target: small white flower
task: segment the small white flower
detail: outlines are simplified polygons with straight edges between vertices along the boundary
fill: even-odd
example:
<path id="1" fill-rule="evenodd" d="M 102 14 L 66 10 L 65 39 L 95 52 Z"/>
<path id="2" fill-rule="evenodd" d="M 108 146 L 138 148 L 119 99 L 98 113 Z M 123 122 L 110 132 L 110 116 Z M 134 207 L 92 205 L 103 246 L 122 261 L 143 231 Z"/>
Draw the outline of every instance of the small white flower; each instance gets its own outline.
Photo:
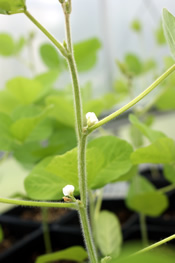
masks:
<path id="1" fill-rule="evenodd" d="M 73 185 L 67 185 L 63 188 L 63 192 L 64 196 L 69 196 L 73 195 L 74 189 L 75 189 Z"/>
<path id="2" fill-rule="evenodd" d="M 88 112 L 86 115 L 87 122 L 87 126 L 90 127 L 97 123 L 98 123 L 98 119 L 95 114 L 94 112 Z"/>

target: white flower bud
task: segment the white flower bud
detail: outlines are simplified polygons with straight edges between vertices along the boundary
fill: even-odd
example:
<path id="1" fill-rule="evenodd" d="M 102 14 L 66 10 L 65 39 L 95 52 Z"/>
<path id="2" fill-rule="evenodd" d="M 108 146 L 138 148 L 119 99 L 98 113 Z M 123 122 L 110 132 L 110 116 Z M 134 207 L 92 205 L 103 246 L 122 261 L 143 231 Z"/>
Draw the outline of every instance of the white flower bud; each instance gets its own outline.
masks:
<path id="1" fill-rule="evenodd" d="M 98 119 L 95 114 L 94 112 L 88 112 L 86 115 L 87 122 L 87 126 L 90 127 L 97 123 L 98 123 Z"/>
<path id="2" fill-rule="evenodd" d="M 75 188 L 74 187 L 73 185 L 67 185 L 63 188 L 63 192 L 64 196 L 72 196 Z"/>

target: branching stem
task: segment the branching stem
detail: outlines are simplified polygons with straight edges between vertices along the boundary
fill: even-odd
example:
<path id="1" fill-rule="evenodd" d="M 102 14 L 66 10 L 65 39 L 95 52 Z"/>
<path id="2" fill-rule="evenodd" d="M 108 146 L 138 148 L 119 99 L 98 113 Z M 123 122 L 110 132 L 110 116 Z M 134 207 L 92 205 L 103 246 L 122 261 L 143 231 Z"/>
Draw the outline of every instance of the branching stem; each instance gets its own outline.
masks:
<path id="1" fill-rule="evenodd" d="M 175 70 L 175 64 L 172 66 L 158 78 L 157 79 L 156 81 L 151 84 L 148 88 L 135 98 L 129 102 L 129 103 L 122 107 L 120 109 L 113 113 L 101 120 L 96 124 L 91 127 L 88 128 L 88 133 L 90 133 L 96 129 L 110 121 L 126 111 L 133 106 L 147 95 L 155 88 Z"/>
<path id="2" fill-rule="evenodd" d="M 18 205 L 24 206 L 37 207 L 45 207 L 66 208 L 78 209 L 77 203 L 73 203 L 55 202 L 35 201 L 21 200 L 6 198 L 4 198 L 0 197 L 0 202 L 3 203 Z"/>

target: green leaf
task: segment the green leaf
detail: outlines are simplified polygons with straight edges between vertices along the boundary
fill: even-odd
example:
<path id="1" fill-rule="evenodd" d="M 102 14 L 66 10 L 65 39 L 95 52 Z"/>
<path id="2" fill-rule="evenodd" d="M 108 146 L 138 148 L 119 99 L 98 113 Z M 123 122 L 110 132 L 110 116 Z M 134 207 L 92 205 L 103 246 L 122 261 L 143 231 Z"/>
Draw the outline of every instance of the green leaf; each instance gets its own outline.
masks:
<path id="1" fill-rule="evenodd" d="M 166 44 L 166 40 L 164 35 L 162 23 L 161 22 L 159 28 L 157 28 L 157 30 L 155 32 L 155 36 L 157 44 L 162 45 Z"/>
<path id="2" fill-rule="evenodd" d="M 27 168 L 31 168 L 35 164 L 42 159 L 48 156 L 59 154 L 62 154 L 76 146 L 76 137 L 74 129 L 67 127 L 62 127 L 60 126 L 57 131 L 56 129 L 49 139 L 47 139 L 47 143 L 45 144 L 41 143 L 40 139 L 34 142 L 32 141 L 31 143 L 31 136 L 33 139 L 33 131 L 31 134 L 28 138 L 26 142 L 24 144 L 16 146 L 13 150 L 13 154 L 16 159 Z M 45 131 L 41 131 L 41 135 L 45 134 Z M 52 128 L 52 125 L 49 125 L 50 128 Z M 39 128 L 41 127 L 39 124 Z"/>
<path id="3" fill-rule="evenodd" d="M 131 74 L 136 75 L 138 75 L 142 73 L 142 63 L 139 58 L 139 57 L 134 54 L 130 53 L 129 53 L 127 54 L 126 54 L 125 58 L 125 62 L 127 67 L 127 71 Z"/>
<path id="4" fill-rule="evenodd" d="M 54 261 L 60 260 L 64 260 L 80 262 L 84 261 L 88 257 L 87 253 L 83 247 L 78 246 L 74 246 L 57 252 L 49 253 L 51 254 L 46 254 L 37 258 L 36 263 L 48 263 Z"/>
<path id="5" fill-rule="evenodd" d="M 4 237 L 3 229 L 2 228 L 0 224 L 0 243 L 3 241 Z"/>
<path id="6" fill-rule="evenodd" d="M 41 74 L 36 76 L 35 79 L 38 83 L 39 81 L 41 85 L 44 86 L 51 87 L 57 79 L 59 74 L 58 70 L 49 70 L 48 72 L 44 73 Z"/>
<path id="7" fill-rule="evenodd" d="M 138 166 L 136 165 L 137 166 L 132 166 L 130 170 L 126 173 L 123 175 L 119 177 L 118 181 L 128 181 L 132 179 L 138 172 Z"/>
<path id="8" fill-rule="evenodd" d="M 63 195 L 62 189 L 67 183 L 59 177 L 52 173 L 47 171 L 45 168 L 49 164 L 52 158 L 53 157 L 47 157 L 37 165 L 34 168 L 30 174 L 25 178 L 24 182 L 24 186 L 28 196 L 32 199 L 39 200 L 58 200 L 62 199 Z"/>
<path id="9" fill-rule="evenodd" d="M 84 103 L 83 106 L 83 112 L 85 113 L 89 112 L 93 112 L 97 115 L 95 116 L 98 116 L 103 112 L 104 108 L 104 104 L 103 100 L 99 98 L 100 99 L 93 99 L 89 101 Z"/>
<path id="10" fill-rule="evenodd" d="M 158 109 L 161 110 L 174 110 L 175 108 L 174 97 L 175 99 L 175 87 L 171 85 L 167 87 L 166 88 L 159 98 L 157 99 L 155 104 Z"/>
<path id="11" fill-rule="evenodd" d="M 96 38 L 92 38 L 85 41 L 78 43 L 74 45 L 74 50 L 75 58 L 77 65 L 78 71 L 81 72 L 89 70 L 96 64 L 97 60 L 97 53 L 100 48 L 101 48 L 101 44 L 99 40 Z"/>
<path id="12" fill-rule="evenodd" d="M 0 36 L 0 55 L 5 56 L 9 56 L 13 55 L 15 47 L 15 44 L 13 39 L 9 34 L 5 33 L 1 33 Z"/>
<path id="13" fill-rule="evenodd" d="M 170 165 L 166 164 L 165 166 L 164 164 L 164 175 L 166 179 L 170 182 L 174 184 L 175 182 L 175 165 L 174 164 Z"/>
<path id="14" fill-rule="evenodd" d="M 19 104 L 19 101 L 7 90 L 3 90 L 1 91 L 0 92 L 0 112 L 3 112 L 8 114 L 12 112 Z"/>
<path id="15" fill-rule="evenodd" d="M 171 56 L 167 56 L 163 58 L 165 67 L 166 68 L 168 69 L 170 67 L 174 64 L 174 60 Z"/>
<path id="16" fill-rule="evenodd" d="M 12 123 L 12 121 L 9 116 L 4 113 L 0 113 L 0 150 L 6 151 L 10 151 L 12 148 L 13 142 L 13 138 L 11 134 L 10 133 L 10 127 Z"/>
<path id="17" fill-rule="evenodd" d="M 7 82 L 7 90 L 18 100 L 20 104 L 25 105 L 32 103 L 38 100 L 41 95 L 43 91 L 43 87 L 38 81 L 22 77 L 17 77 Z"/>
<path id="18" fill-rule="evenodd" d="M 51 103 L 54 107 L 52 111 L 50 112 L 50 116 L 54 117 L 57 120 L 61 123 L 68 126 L 74 127 L 75 118 L 74 117 L 73 103 L 72 101 L 60 96 L 48 96 L 46 100 L 46 105 L 51 105 Z"/>
<path id="19" fill-rule="evenodd" d="M 18 41 L 15 43 L 15 47 L 14 54 L 18 54 L 23 48 L 26 43 L 26 41 L 24 37 L 20 37 Z"/>
<path id="20" fill-rule="evenodd" d="M 127 95 L 129 94 L 129 90 L 127 81 L 123 80 L 124 79 L 120 79 L 116 81 L 115 81 L 114 85 L 114 89 L 117 93 Z"/>
<path id="21" fill-rule="evenodd" d="M 160 138 L 166 137 L 165 136 L 162 132 L 154 130 L 150 128 L 145 124 L 140 122 L 138 118 L 135 115 L 131 114 L 130 113 L 129 118 L 130 122 L 136 127 L 138 127 L 136 128 L 140 130 L 139 131 L 145 135 L 150 141 L 151 142 L 153 142 L 159 139 Z"/>
<path id="22" fill-rule="evenodd" d="M 103 256 L 115 254 L 115 258 L 120 253 L 122 242 L 122 237 L 120 224 L 118 219 L 115 214 L 112 213 L 104 210 L 105 211 L 100 212 L 96 222 L 95 224 L 96 230 L 97 243 Z"/>
<path id="23" fill-rule="evenodd" d="M 56 69 L 60 71 L 65 67 L 65 63 L 61 56 L 59 54 L 57 50 L 53 45 L 46 43 L 47 44 L 42 44 L 40 47 L 40 54 L 43 61 L 48 68 L 52 69 Z"/>
<path id="24" fill-rule="evenodd" d="M 170 164 L 174 162 L 175 158 L 175 144 L 173 140 L 169 138 L 160 138 L 149 146 L 138 149 L 134 152 L 131 155 L 131 159 L 134 164 L 147 163 L 166 164 Z"/>
<path id="25" fill-rule="evenodd" d="M 25 4 L 26 0 L 0 0 L 0 14 L 4 14 L 8 15 L 12 14 L 21 13 L 25 11 L 26 9 L 26 8 Z"/>
<path id="26" fill-rule="evenodd" d="M 164 8 L 163 11 L 163 26 L 165 37 L 170 49 L 172 57 L 175 59 L 175 18 L 168 10 Z"/>
<path id="27" fill-rule="evenodd" d="M 136 176 L 132 182 L 130 186 L 126 202 L 129 208 L 145 215 L 151 216 L 155 217 L 160 215 L 168 206 L 168 201 L 167 196 L 155 190 L 154 186 L 147 180 L 143 177 L 139 176 Z"/>
<path id="28" fill-rule="evenodd" d="M 137 19 L 136 19 L 132 21 L 131 25 L 131 29 L 136 32 L 138 32 L 138 33 L 142 31 L 142 27 L 140 21 Z"/>
<path id="29" fill-rule="evenodd" d="M 36 127 L 47 115 L 50 110 L 50 107 L 49 107 L 44 110 L 44 111 L 39 114 L 38 114 L 33 117 L 28 117 L 20 118 L 20 119 L 15 121 L 11 126 L 10 130 L 14 137 L 20 141 L 23 142 L 29 137 Z"/>
<path id="30" fill-rule="evenodd" d="M 141 147 L 143 144 L 143 133 L 142 135 L 141 131 L 138 130 L 137 127 L 131 124 L 131 126 L 129 128 L 129 134 L 131 138 L 131 140 L 135 148 Z"/>
<path id="31" fill-rule="evenodd" d="M 121 176 L 128 172 L 132 168 L 132 164 L 130 160 L 130 156 L 133 150 L 130 144 L 125 141 L 118 138 L 114 136 L 104 136 L 91 141 L 88 145 L 87 149 L 96 150 L 95 156 L 91 154 L 88 158 L 89 163 L 87 165 L 88 177 L 88 181 L 90 188 L 98 188 L 103 186 L 110 182 L 114 182 L 119 180 Z"/>
<path id="32" fill-rule="evenodd" d="M 144 73 L 145 71 L 145 73 L 156 68 L 156 61 L 152 59 L 147 59 L 147 60 L 143 62 L 143 64 L 142 69 Z"/>
<path id="33" fill-rule="evenodd" d="M 62 155 L 59 155 L 53 158 L 47 167 L 47 171 L 56 175 L 63 180 L 68 184 L 74 185 L 74 186 L 77 191 L 78 187 L 78 177 L 77 158 L 77 148 L 75 148 L 70 151 L 69 151 Z"/>
<path id="34" fill-rule="evenodd" d="M 113 182 L 118 179 L 124 174 L 130 170 L 132 166 L 131 162 L 129 158 L 132 151 L 131 145 L 124 141 L 113 136 L 106 136 L 94 140 L 89 143 L 87 149 L 87 166 L 88 182 L 89 188 L 98 188 L 108 183 Z M 71 184 L 78 188 L 78 181 L 77 158 L 77 148 L 76 148 L 64 154 L 54 157 L 50 164 L 48 165 L 47 170 L 52 173 L 57 175 L 63 179 L 69 184 Z"/>

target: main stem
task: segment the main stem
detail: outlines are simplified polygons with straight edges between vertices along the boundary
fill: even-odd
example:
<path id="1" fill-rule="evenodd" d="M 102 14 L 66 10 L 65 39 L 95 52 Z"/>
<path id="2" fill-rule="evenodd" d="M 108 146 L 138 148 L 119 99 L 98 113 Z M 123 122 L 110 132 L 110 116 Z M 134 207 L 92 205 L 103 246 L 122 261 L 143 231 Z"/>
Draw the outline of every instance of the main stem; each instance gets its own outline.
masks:
<path id="1" fill-rule="evenodd" d="M 78 142 L 78 168 L 79 186 L 81 201 L 81 205 L 79 205 L 79 214 L 83 233 L 89 257 L 91 263 L 97 263 L 98 261 L 95 247 L 93 241 L 90 224 L 89 223 L 87 204 L 87 196 L 88 194 L 87 189 L 86 166 L 86 135 L 83 131 L 83 119 L 82 106 L 80 88 L 79 84 L 77 70 L 73 50 L 71 36 L 70 15 L 65 8 L 65 4 L 62 4 L 65 17 L 66 32 L 67 46 L 68 55 L 67 60 L 72 78 L 73 90 L 74 102 L 75 114 L 75 118 L 76 130 Z M 70 6 L 71 4 L 71 0 L 69 0 Z"/>

